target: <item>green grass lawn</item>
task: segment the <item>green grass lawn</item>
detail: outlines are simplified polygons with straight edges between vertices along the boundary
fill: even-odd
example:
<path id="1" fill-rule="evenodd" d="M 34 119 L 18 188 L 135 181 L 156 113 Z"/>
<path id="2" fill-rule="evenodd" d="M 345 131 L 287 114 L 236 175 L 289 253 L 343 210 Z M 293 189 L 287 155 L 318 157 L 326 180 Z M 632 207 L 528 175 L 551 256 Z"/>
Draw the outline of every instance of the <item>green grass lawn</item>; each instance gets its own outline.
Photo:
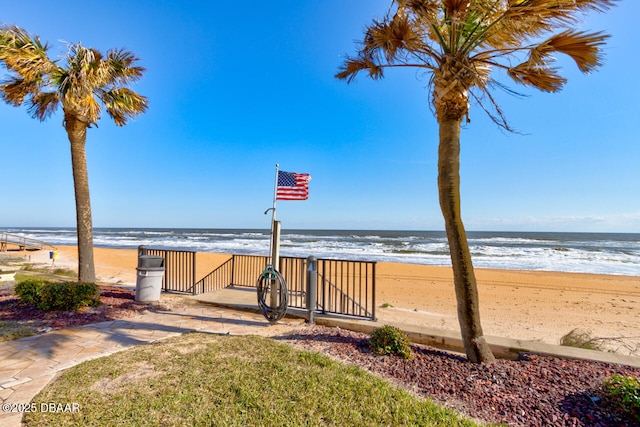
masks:
<path id="1" fill-rule="evenodd" d="M 39 412 L 26 414 L 24 419 L 28 426 L 116 426 L 321 426 L 475 426 L 473 422 L 451 411 L 398 389 L 387 382 L 356 367 L 341 364 L 319 354 L 299 351 L 270 339 L 251 336 L 222 336 L 199 333 L 191 333 L 84 363 L 68 370 L 32 400 L 36 404 L 50 402 L 78 410 L 74 413 Z"/>

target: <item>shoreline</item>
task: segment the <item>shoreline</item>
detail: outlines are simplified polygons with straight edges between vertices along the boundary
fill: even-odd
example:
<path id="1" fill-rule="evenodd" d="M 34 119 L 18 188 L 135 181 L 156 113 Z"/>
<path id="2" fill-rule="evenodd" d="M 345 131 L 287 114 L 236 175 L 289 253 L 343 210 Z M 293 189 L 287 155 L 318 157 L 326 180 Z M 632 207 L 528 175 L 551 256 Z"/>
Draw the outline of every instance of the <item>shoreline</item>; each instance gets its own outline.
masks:
<path id="1" fill-rule="evenodd" d="M 632 276 L 516 270 L 503 270 L 476 268 L 482 326 L 485 334 L 516 339 L 540 341 L 551 344 L 559 344 L 562 337 L 574 329 L 589 331 L 592 337 L 619 338 L 609 342 L 607 348 L 626 354 L 633 352 L 640 355 L 640 276 Z M 452 268 L 412 264 L 378 262 L 376 268 L 376 312 L 380 322 L 396 322 L 428 327 L 459 331 Z M 137 249 L 94 248 L 96 275 L 100 282 L 135 287 L 137 259 Z M 225 254 L 197 252 L 197 278 L 203 277 L 231 256 Z M 77 270 L 77 246 L 59 246 L 55 267 Z M 29 255 L 31 262 L 51 265 L 48 251 L 27 252 L 14 252 Z"/>
<path id="2" fill-rule="evenodd" d="M 613 275 L 640 276 L 640 233 L 558 232 L 468 231 L 468 240 L 475 268 L 567 272 Z M 445 231 L 412 230 L 306 230 L 284 229 L 281 237 L 282 255 L 297 257 L 336 258 L 344 260 L 401 263 L 451 267 L 451 260 Z M 95 247 L 137 249 L 138 245 L 150 247 L 213 253 L 268 255 L 270 234 L 269 229 L 206 228 L 111 228 L 95 227 L 94 232 Z M 7 230 L 58 245 L 76 246 L 77 234 L 73 227 L 31 228 L 27 227 Z"/>

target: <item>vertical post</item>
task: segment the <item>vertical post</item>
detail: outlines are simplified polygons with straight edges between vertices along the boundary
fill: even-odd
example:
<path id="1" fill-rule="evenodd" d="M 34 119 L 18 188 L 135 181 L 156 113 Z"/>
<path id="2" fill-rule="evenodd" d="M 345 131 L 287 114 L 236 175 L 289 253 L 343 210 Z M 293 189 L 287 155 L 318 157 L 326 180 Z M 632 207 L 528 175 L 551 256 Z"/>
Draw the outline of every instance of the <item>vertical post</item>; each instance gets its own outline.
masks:
<path id="1" fill-rule="evenodd" d="M 376 265 L 375 261 L 372 265 L 372 299 L 371 320 L 373 321 L 377 321 L 376 314 L 375 315 L 376 299 Z"/>
<path id="2" fill-rule="evenodd" d="M 325 272 L 326 274 L 326 269 L 325 260 L 323 260 L 322 263 L 322 274 L 323 279 L 321 284 L 322 296 L 322 313 L 324 314 L 326 313 L 327 301 L 327 292 L 326 288 L 327 288 L 324 278 Z"/>
<path id="3" fill-rule="evenodd" d="M 272 242 L 271 245 L 272 249 L 271 258 L 271 263 L 274 269 L 278 269 L 279 265 L 280 234 L 280 221 L 274 221 L 273 224 Z M 281 290 L 279 287 L 280 284 L 275 280 L 272 280 L 271 287 L 271 307 L 274 309 L 279 306 L 279 298 Z"/>
<path id="4" fill-rule="evenodd" d="M 193 291 L 193 295 L 197 294 L 196 286 L 197 282 L 196 271 L 196 257 L 197 253 L 193 251 L 192 256 L 192 277 L 193 285 L 192 287 Z"/>
<path id="5" fill-rule="evenodd" d="M 167 250 L 162 250 L 158 253 L 163 254 L 161 255 L 165 260 L 164 264 L 165 268 L 165 272 L 162 278 L 162 287 L 161 289 L 165 292 L 169 291 L 168 290 L 169 281 L 170 275 L 169 273 L 173 273 L 173 268 L 168 268 L 171 264 L 170 260 L 167 258 L 169 258 L 169 254 Z"/>
<path id="6" fill-rule="evenodd" d="M 272 211 L 271 230 L 270 253 L 270 257 L 271 255 L 273 259 L 274 245 L 273 247 L 275 231 L 276 215 L 277 188 L 278 184 L 279 166 L 280 165 L 276 164 L 276 168 L 274 185 L 273 202 L 271 210 Z M 278 268 L 277 264 L 272 264 L 274 268 Z M 268 210 L 264 213 L 268 212 Z"/>
<path id="7" fill-rule="evenodd" d="M 271 263 L 275 269 L 279 269 L 279 261 L 280 239 L 281 225 L 280 221 L 274 221 L 273 225 L 272 246 L 271 259 Z"/>
<path id="8" fill-rule="evenodd" d="M 314 313 L 317 307 L 317 259 L 313 256 L 309 256 L 307 259 L 307 267 L 306 290 L 306 306 L 308 314 L 307 322 L 313 324 L 315 323 L 314 317 Z"/>

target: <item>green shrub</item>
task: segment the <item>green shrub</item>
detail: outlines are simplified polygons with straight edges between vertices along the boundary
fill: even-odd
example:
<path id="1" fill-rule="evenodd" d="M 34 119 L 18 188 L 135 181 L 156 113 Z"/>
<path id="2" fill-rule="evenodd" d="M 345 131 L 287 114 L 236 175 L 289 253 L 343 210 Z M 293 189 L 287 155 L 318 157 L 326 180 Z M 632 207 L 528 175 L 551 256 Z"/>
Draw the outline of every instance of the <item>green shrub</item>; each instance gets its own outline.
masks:
<path id="1" fill-rule="evenodd" d="M 16 284 L 14 289 L 16 293 L 19 297 L 22 302 L 30 304 L 33 303 L 37 303 L 40 299 L 39 295 L 41 290 L 45 283 L 42 279 L 32 278 L 28 278 L 23 280 Z"/>
<path id="2" fill-rule="evenodd" d="M 22 281 L 15 286 L 15 291 L 23 303 L 36 304 L 37 308 L 44 311 L 59 310 L 75 310 L 81 307 L 88 306 L 97 306 L 101 304 L 99 296 L 100 294 L 99 288 L 96 284 L 90 283 L 66 282 L 61 283 L 49 282 L 35 278 L 29 278 Z"/>
<path id="3" fill-rule="evenodd" d="M 636 422 L 640 422 L 640 380 L 636 377 L 615 374 L 605 380 L 604 386 L 606 394 L 615 407 L 620 409 L 632 419 Z"/>
<path id="4" fill-rule="evenodd" d="M 370 348 L 374 353 L 383 355 L 388 354 L 392 354 L 400 356 L 406 359 L 411 359 L 413 355 L 409 345 L 409 341 L 405 333 L 396 327 L 386 325 L 377 329 L 372 333 L 370 341 Z"/>
<path id="5" fill-rule="evenodd" d="M 96 306 L 100 305 L 99 292 L 99 288 L 96 284 L 90 283 L 65 282 L 61 283 L 51 283 L 42 287 L 39 294 L 40 298 L 37 304 L 38 308 L 45 311 L 58 310 L 75 310 L 81 307 L 88 306 Z"/>

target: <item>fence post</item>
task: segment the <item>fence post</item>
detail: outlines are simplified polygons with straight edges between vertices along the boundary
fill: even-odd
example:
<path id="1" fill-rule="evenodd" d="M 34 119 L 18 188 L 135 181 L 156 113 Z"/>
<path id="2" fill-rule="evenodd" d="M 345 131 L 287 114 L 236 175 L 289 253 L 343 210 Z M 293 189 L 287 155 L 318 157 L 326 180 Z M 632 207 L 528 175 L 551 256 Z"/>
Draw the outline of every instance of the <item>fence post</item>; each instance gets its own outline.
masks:
<path id="1" fill-rule="evenodd" d="M 138 257 L 147 255 L 147 250 L 146 246 L 142 245 L 138 246 Z"/>
<path id="2" fill-rule="evenodd" d="M 306 305 L 308 313 L 308 323 L 315 323 L 314 317 L 314 313 L 317 307 L 317 259 L 313 256 L 309 256 L 307 259 L 307 264 L 306 297 Z"/>
<path id="3" fill-rule="evenodd" d="M 372 262 L 372 298 L 371 319 L 373 321 L 377 321 L 376 312 L 375 314 L 376 308 L 376 262 Z"/>
<path id="4" fill-rule="evenodd" d="M 235 261 L 236 257 L 233 253 L 232 255 L 231 262 L 231 268 L 230 283 L 225 286 L 236 284 L 235 283 Z"/>
<path id="5" fill-rule="evenodd" d="M 192 267 L 192 283 L 193 281 L 192 288 L 192 293 L 193 295 L 197 295 L 197 291 L 196 286 L 198 282 L 197 280 L 196 259 L 197 254 L 198 253 L 194 252 L 190 255 L 192 255 L 191 259 Z"/>

